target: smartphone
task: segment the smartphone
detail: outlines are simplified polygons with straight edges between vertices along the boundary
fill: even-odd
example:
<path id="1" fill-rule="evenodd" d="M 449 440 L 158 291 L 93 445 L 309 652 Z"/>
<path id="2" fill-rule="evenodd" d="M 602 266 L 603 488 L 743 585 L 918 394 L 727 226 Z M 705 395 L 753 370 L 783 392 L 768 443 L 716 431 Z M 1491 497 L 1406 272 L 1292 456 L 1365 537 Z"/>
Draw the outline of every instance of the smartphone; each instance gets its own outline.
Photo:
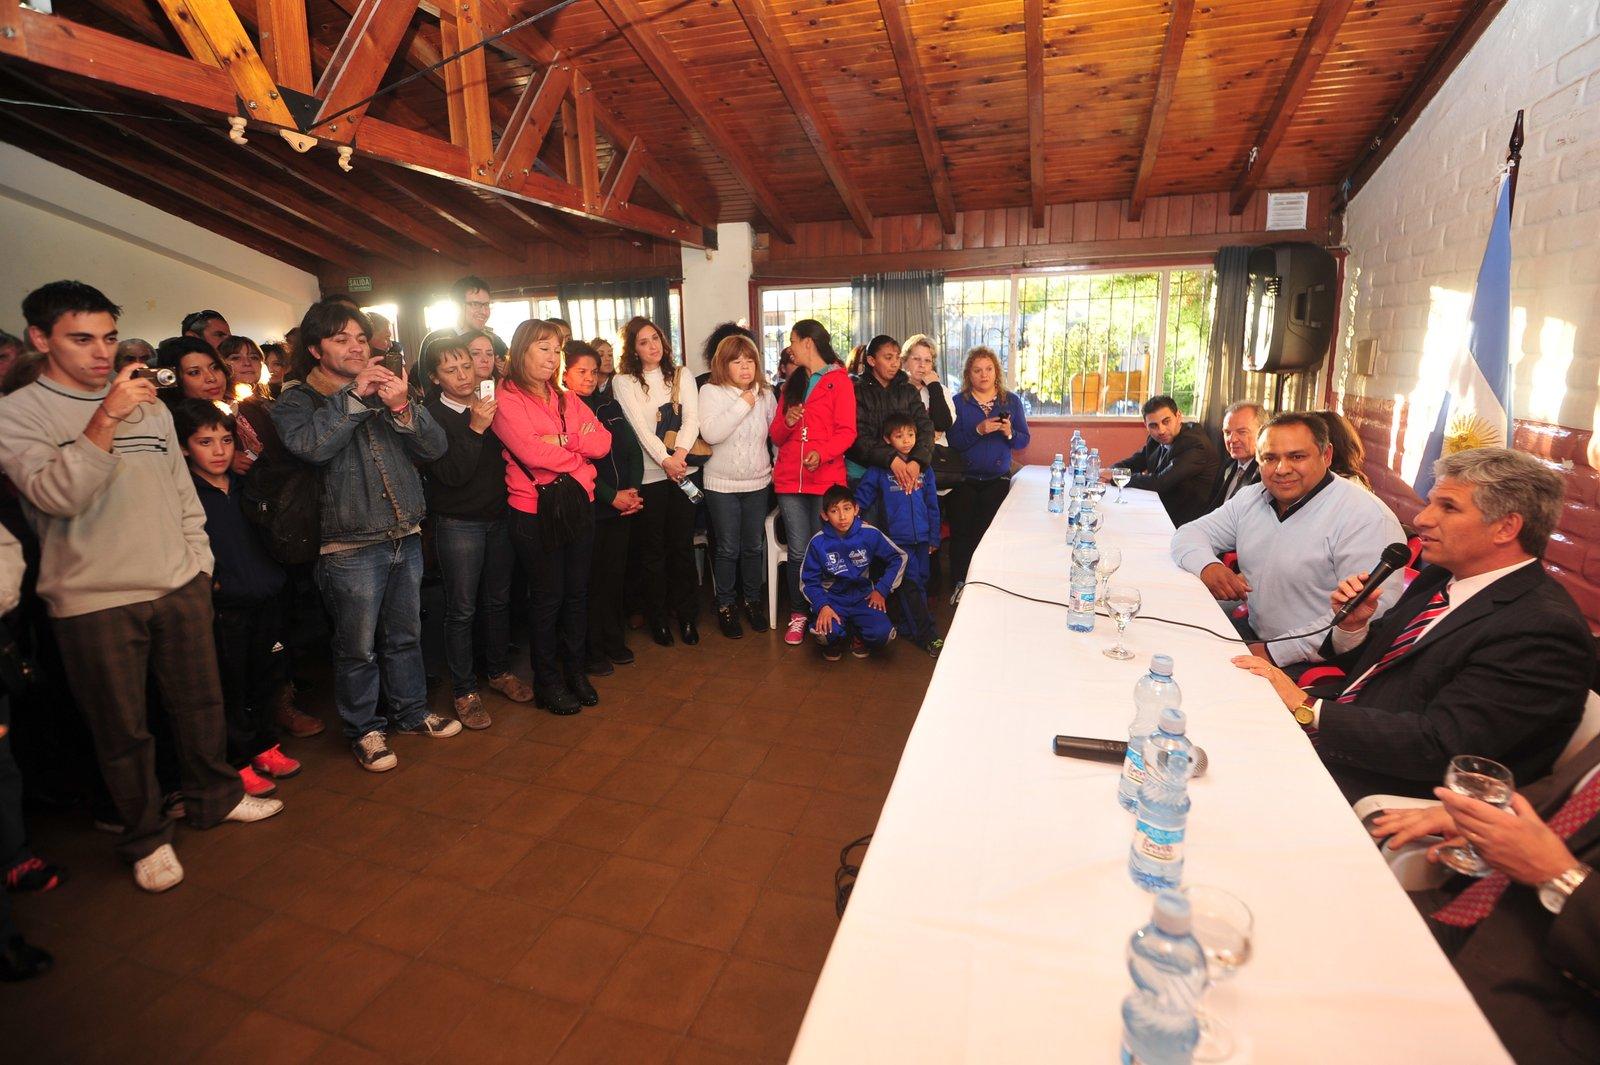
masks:
<path id="1" fill-rule="evenodd" d="M 383 355 L 382 364 L 388 371 L 397 376 L 403 376 L 403 353 L 392 348 Z"/>
<path id="2" fill-rule="evenodd" d="M 478 386 L 478 397 L 481 399 L 487 399 L 492 400 L 495 396 L 495 381 L 491 378 L 480 382 Z"/>

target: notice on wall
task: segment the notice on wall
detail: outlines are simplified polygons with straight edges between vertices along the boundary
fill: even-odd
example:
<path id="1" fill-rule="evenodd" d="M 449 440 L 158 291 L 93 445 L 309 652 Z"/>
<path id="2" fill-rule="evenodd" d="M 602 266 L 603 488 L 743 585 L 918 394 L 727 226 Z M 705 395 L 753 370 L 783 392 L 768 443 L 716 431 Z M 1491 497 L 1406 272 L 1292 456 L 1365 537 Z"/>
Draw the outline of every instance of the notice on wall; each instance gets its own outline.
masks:
<path id="1" fill-rule="evenodd" d="M 352 292 L 370 292 L 372 289 L 372 278 L 369 276 L 353 276 L 347 278 L 347 291 Z"/>
<path id="2" fill-rule="evenodd" d="M 1305 191 L 1297 192 L 1269 192 L 1265 230 L 1305 230 L 1307 223 L 1309 192 Z"/>

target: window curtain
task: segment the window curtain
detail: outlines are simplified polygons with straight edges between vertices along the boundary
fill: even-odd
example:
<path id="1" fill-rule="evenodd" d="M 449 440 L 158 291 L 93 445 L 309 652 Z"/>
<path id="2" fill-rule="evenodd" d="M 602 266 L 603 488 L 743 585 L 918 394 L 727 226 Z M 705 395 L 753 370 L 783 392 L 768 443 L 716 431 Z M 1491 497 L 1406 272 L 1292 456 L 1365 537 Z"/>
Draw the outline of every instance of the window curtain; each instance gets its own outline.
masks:
<path id="1" fill-rule="evenodd" d="M 941 271 L 909 271 L 853 277 L 851 281 L 853 310 L 852 327 L 854 344 L 866 344 L 874 335 L 885 334 L 902 341 L 913 334 L 922 333 L 937 337 L 942 332 L 944 275 Z M 842 347 L 835 339 L 835 349 Z"/>
<path id="2" fill-rule="evenodd" d="M 1245 322 L 1249 286 L 1248 265 L 1251 248 L 1246 246 L 1227 246 L 1218 250 L 1214 266 L 1216 277 L 1214 312 L 1199 407 L 1194 416 L 1214 436 L 1220 439 L 1222 418 L 1228 405 L 1237 400 L 1257 397 L 1250 395 L 1252 383 L 1248 378 L 1265 376 L 1246 372 L 1243 353 Z"/>
<path id="3" fill-rule="evenodd" d="M 670 283 L 665 276 L 624 281 L 569 284 L 558 285 L 557 292 L 562 317 L 572 325 L 574 337 L 582 339 L 616 333 L 631 317 L 644 314 L 657 324 L 666 336 L 670 337 L 672 325 Z"/>

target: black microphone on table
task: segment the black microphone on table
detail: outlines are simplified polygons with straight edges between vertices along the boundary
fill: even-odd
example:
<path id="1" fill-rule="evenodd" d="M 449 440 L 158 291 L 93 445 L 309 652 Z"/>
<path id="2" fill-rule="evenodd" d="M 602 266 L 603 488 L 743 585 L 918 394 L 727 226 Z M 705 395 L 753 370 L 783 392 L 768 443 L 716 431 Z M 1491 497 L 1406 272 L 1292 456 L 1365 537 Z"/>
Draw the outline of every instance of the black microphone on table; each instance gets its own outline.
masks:
<path id="1" fill-rule="evenodd" d="M 1337 625 L 1344 620 L 1369 597 L 1374 594 L 1382 583 L 1395 572 L 1407 566 L 1411 560 L 1411 550 L 1406 544 L 1397 542 L 1389 545 L 1382 551 L 1378 564 L 1373 567 L 1360 592 L 1341 606 L 1334 612 L 1332 625 Z"/>
<path id="2" fill-rule="evenodd" d="M 1066 757 L 1075 757 L 1120 764 L 1123 760 L 1128 746 L 1127 741 L 1063 735 L 1057 735 L 1052 743 L 1055 755 Z M 1205 775 L 1210 760 L 1203 748 L 1195 745 L 1193 749 L 1193 765 L 1191 777 L 1195 778 Z"/>

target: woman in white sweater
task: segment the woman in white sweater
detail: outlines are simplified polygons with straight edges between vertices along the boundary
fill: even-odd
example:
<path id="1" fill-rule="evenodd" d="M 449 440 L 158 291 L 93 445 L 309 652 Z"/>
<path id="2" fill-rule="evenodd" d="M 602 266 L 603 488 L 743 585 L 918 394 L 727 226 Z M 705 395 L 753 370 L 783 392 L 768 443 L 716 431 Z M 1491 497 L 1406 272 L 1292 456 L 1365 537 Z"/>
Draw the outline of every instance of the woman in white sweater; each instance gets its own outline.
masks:
<path id="1" fill-rule="evenodd" d="M 669 647 L 675 642 L 667 619 L 675 615 L 684 643 L 697 644 L 697 584 L 692 541 L 696 507 L 680 487 L 691 471 L 687 458 L 699 434 L 698 394 L 693 377 L 675 366 L 661 329 L 643 316 L 630 319 L 622 331 L 622 354 L 611 387 L 644 452 L 644 473 L 640 492 L 643 502 L 634 529 L 642 579 L 641 598 L 655 643 Z M 671 450 L 662 437 L 679 421 Z"/>
<path id="2" fill-rule="evenodd" d="M 759 370 L 760 351 L 746 335 L 732 335 L 721 341 L 712 356 L 709 382 L 700 389 L 700 434 L 714 448 L 704 472 L 708 511 L 717 543 L 713 567 L 719 628 L 725 637 L 735 640 L 743 635 L 736 607 L 736 575 L 743 589 L 745 614 L 754 632 L 767 631 L 763 594 L 765 549 L 764 527 L 772 481 L 772 464 L 767 431 L 776 410 L 776 398 Z"/>

